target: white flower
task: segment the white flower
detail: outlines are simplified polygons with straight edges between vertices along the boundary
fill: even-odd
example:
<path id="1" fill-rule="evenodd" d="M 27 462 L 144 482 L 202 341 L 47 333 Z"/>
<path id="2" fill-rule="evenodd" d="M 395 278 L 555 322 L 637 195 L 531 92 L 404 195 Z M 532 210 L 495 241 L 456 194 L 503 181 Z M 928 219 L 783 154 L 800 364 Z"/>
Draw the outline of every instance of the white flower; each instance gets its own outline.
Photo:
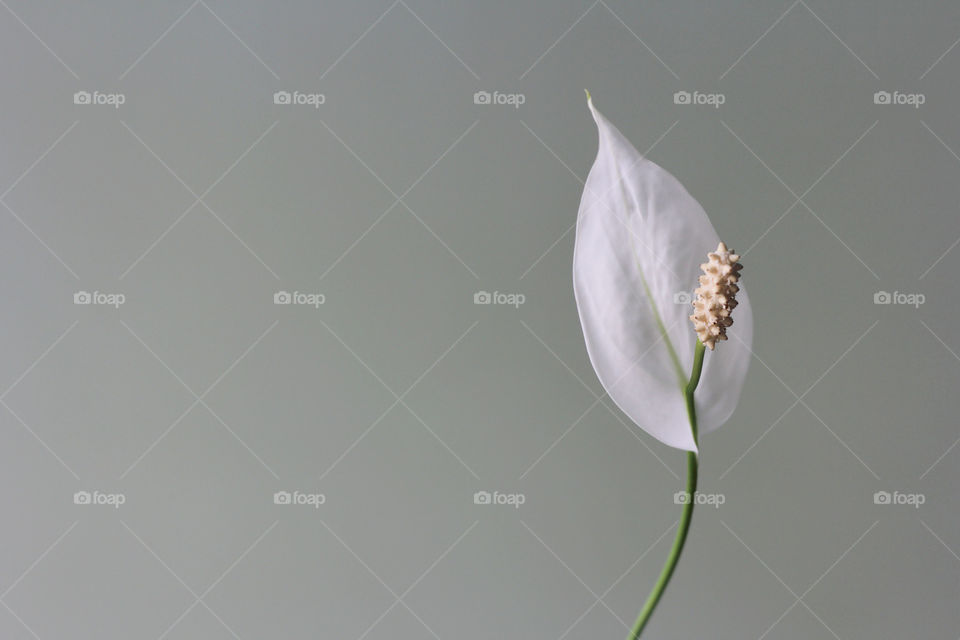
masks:
<path id="1" fill-rule="evenodd" d="M 702 260 L 719 245 L 719 237 L 700 205 L 671 174 L 642 156 L 611 123 L 588 102 L 599 131 L 599 151 L 585 185 L 578 215 L 573 270 L 575 295 L 590 361 L 609 396 L 639 427 L 667 445 L 696 453 L 697 447 L 688 419 L 683 390 L 691 372 L 697 336 L 689 320 L 691 290 L 696 286 Z M 747 292 L 740 286 L 735 326 L 729 330 L 733 338 L 706 356 L 700 381 L 695 396 L 699 435 L 713 430 L 727 421 L 737 405 L 749 363 L 753 329 L 752 312 Z"/>

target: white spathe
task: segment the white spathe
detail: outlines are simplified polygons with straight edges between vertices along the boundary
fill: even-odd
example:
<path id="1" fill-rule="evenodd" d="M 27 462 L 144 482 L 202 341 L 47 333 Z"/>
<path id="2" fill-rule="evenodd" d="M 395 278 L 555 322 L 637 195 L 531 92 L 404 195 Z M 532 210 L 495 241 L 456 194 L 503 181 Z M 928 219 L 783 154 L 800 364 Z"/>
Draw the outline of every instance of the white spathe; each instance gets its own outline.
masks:
<path id="1" fill-rule="evenodd" d="M 586 182 L 577 220 L 573 267 L 575 297 L 589 357 L 601 383 L 614 402 L 639 427 L 667 445 L 689 451 L 697 451 L 687 415 L 683 390 L 692 368 L 696 336 L 690 320 L 692 291 L 697 285 L 701 265 L 720 240 L 702 207 L 671 174 L 642 156 L 588 100 L 599 131 L 599 152 Z M 729 339 L 707 354 L 695 397 L 699 434 L 710 432 L 728 420 L 738 403 L 751 356 L 753 321 L 750 302 L 742 282 Z"/>

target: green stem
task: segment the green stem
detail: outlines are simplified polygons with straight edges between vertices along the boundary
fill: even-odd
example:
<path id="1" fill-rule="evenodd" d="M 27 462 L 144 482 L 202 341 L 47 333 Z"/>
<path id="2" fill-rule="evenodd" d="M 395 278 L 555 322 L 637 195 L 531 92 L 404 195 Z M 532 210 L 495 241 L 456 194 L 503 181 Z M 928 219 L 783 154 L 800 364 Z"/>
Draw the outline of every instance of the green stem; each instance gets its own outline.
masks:
<path id="1" fill-rule="evenodd" d="M 691 523 L 694 506 L 698 472 L 698 460 L 696 452 L 687 452 L 688 467 L 686 492 L 687 500 L 683 506 L 683 510 L 677 533 L 665 564 L 655 585 L 640 613 L 627 640 L 637 640 L 647 623 L 664 592 L 670 580 L 681 555 Z M 692 373 L 683 392 L 694 441 L 697 444 L 698 436 L 694 393 L 700 379 L 705 351 L 704 345 L 697 339 Z"/>

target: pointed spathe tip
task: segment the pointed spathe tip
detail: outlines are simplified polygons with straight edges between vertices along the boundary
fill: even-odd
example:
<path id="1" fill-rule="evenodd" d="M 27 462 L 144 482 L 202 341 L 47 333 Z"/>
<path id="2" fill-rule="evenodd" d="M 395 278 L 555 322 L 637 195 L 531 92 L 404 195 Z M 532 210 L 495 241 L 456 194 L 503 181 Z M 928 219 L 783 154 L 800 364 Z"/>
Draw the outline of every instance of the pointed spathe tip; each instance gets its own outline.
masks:
<path id="1" fill-rule="evenodd" d="M 592 100 L 592 96 L 588 90 L 584 89 L 587 99 L 588 107 L 593 118 L 595 122 L 599 125 L 601 116 L 594 105 Z"/>

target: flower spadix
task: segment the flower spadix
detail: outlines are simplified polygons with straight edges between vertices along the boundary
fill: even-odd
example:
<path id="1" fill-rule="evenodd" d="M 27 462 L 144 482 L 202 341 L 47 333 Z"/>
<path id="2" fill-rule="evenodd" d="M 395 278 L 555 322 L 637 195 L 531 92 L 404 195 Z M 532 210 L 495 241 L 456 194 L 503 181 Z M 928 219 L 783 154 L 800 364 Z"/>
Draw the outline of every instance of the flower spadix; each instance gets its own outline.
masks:
<path id="1" fill-rule="evenodd" d="M 688 420 L 684 391 L 693 363 L 697 334 L 690 320 L 691 292 L 699 280 L 701 262 L 713 254 L 718 257 L 717 273 L 730 267 L 730 274 L 739 271 L 721 260 L 730 258 L 715 231 L 702 207 L 673 176 L 641 154 L 588 100 L 599 134 L 599 152 L 587 179 L 577 219 L 573 274 L 576 300 L 589 358 L 608 395 L 639 427 L 667 445 L 696 453 L 697 445 Z M 736 306 L 736 327 L 729 331 L 734 338 L 706 356 L 695 398 L 699 434 L 711 431 L 724 424 L 736 408 L 749 364 L 753 330 L 752 313 L 746 291 L 729 277 L 721 290 L 711 291 L 734 305 L 721 305 L 719 297 L 705 308 L 703 341 L 712 347 L 726 335 L 731 309 Z"/>
<path id="2" fill-rule="evenodd" d="M 699 340 L 709 349 L 714 350 L 717 341 L 727 341 L 726 329 L 733 324 L 732 312 L 738 305 L 736 298 L 739 288 L 737 284 L 742 266 L 738 261 L 740 256 L 728 250 L 724 242 L 720 242 L 715 252 L 708 253 L 708 262 L 699 265 L 704 274 L 699 277 L 700 286 L 695 290 L 696 298 L 693 302 L 694 312 L 690 317 Z"/>

